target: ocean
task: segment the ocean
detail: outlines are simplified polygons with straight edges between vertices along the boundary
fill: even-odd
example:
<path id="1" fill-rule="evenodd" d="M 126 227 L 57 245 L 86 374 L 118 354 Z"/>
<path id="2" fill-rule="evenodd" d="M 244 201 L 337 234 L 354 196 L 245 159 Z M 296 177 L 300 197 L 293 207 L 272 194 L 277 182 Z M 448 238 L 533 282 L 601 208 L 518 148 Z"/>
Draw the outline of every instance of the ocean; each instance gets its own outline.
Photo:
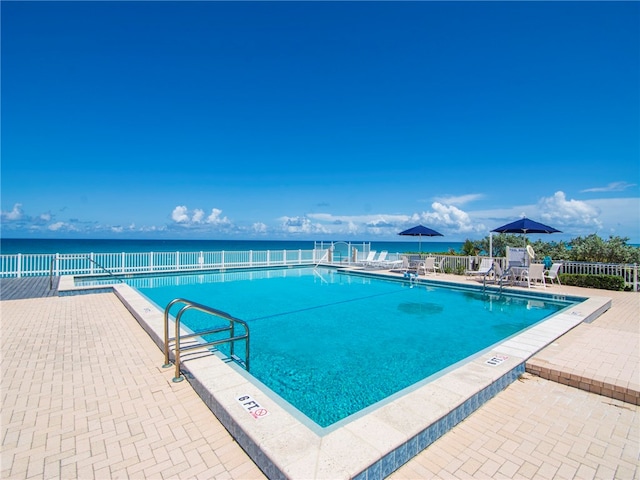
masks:
<path id="1" fill-rule="evenodd" d="M 314 249 L 314 240 L 306 240 L 273 241 L 265 240 L 133 240 L 111 239 L 23 239 L 1 238 L 0 243 L 0 254 L 7 254 L 96 253 L 121 253 L 160 252 L 223 251 L 308 250 Z M 464 242 L 439 242 L 423 239 L 421 243 L 409 240 L 392 242 L 376 241 L 371 241 L 371 250 L 381 251 L 386 250 L 391 253 L 418 252 L 420 247 L 422 252 L 429 253 L 447 253 L 452 250 L 459 253 Z M 335 248 L 336 252 L 347 252 L 347 245 L 343 242 L 336 242 Z M 363 251 L 363 241 L 350 241 L 352 247 Z M 330 245 L 331 241 L 324 241 L 325 248 Z"/>

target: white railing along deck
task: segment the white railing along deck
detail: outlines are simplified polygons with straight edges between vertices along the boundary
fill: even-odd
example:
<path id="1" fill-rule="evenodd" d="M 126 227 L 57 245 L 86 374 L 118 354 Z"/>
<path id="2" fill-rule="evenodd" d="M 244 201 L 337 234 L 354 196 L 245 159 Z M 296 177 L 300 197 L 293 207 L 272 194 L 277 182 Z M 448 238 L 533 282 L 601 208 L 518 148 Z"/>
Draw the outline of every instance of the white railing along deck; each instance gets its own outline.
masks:
<path id="1" fill-rule="evenodd" d="M 639 265 L 635 264 L 619 264 L 605 263 L 587 262 L 565 261 L 561 260 L 557 262 L 562 264 L 559 273 L 562 274 L 605 275 L 610 275 L 622 277 L 625 283 L 625 287 L 629 288 L 633 291 L 640 291 Z M 505 258 L 495 260 L 500 260 L 502 269 L 506 268 Z M 533 263 L 542 263 L 538 261 Z"/>
<path id="2" fill-rule="evenodd" d="M 50 275 L 92 275 L 109 274 L 116 275 L 140 273 L 159 273 L 192 271 L 214 269 L 263 267 L 317 264 L 327 253 L 323 250 L 273 250 L 267 251 L 155 252 L 131 253 L 42 254 L 22 254 L 0 255 L 0 278 Z"/>
<path id="3" fill-rule="evenodd" d="M 140 273 L 163 273 L 236 268 L 271 267 L 297 265 L 315 265 L 319 263 L 332 263 L 338 265 L 350 265 L 364 260 L 364 252 L 357 252 L 355 258 L 334 256 L 326 249 L 307 250 L 228 251 L 114 253 L 58 254 L 20 254 L 0 255 L 0 278 L 52 275 L 94 275 L 109 274 L 116 275 Z M 568 273 L 594 275 L 601 274 L 621 276 L 625 281 L 625 285 L 635 291 L 640 289 L 638 264 L 613 264 L 563 261 L 560 273 Z M 474 259 L 478 265 L 481 258 L 463 256 L 422 254 L 424 256 L 433 256 L 447 271 L 456 272 L 471 269 Z M 395 253 L 388 256 L 388 260 L 399 260 L 403 254 Z M 502 268 L 506 268 L 504 257 L 496 257 Z"/>

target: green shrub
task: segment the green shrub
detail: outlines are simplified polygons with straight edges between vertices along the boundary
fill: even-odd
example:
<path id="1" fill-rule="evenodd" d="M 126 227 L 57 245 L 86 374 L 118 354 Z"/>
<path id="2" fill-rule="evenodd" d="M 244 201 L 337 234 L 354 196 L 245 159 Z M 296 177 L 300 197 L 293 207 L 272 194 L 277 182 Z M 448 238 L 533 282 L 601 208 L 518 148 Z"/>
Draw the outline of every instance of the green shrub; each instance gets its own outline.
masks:
<path id="1" fill-rule="evenodd" d="M 602 289 L 620 291 L 624 290 L 625 286 L 624 278 L 620 276 L 608 275 L 567 274 L 560 274 L 559 276 L 560 280 L 563 285 Z"/>

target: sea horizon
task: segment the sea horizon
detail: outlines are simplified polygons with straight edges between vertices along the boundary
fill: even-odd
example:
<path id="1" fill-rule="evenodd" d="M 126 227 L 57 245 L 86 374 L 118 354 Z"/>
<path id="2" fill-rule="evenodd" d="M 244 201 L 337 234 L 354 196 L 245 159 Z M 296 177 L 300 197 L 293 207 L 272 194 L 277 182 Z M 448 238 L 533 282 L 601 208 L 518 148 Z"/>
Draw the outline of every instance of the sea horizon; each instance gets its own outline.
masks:
<path id="1" fill-rule="evenodd" d="M 381 251 L 386 250 L 392 253 L 417 252 L 430 253 L 446 253 L 452 250 L 459 254 L 464 242 L 452 242 L 432 241 L 427 239 L 411 241 L 321 240 L 235 240 L 169 239 L 76 239 L 54 238 L 0 238 L 0 255 L 23 254 L 118 253 L 132 253 L 178 251 L 216 251 L 313 250 L 315 243 L 327 245 L 334 243 L 336 252 L 346 253 L 348 245 L 361 251 L 369 243 L 371 250 Z"/>

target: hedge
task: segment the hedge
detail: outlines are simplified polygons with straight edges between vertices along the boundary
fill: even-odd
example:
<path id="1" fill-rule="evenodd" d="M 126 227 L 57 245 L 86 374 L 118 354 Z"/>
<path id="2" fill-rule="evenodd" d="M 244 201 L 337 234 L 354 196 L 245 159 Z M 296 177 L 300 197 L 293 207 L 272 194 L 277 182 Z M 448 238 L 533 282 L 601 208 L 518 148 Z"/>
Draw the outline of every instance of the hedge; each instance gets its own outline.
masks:
<path id="1" fill-rule="evenodd" d="M 559 276 L 560 280 L 563 285 L 602 289 L 620 291 L 624 290 L 625 286 L 624 278 L 620 276 L 599 274 L 595 275 L 579 274 L 560 274 Z"/>

